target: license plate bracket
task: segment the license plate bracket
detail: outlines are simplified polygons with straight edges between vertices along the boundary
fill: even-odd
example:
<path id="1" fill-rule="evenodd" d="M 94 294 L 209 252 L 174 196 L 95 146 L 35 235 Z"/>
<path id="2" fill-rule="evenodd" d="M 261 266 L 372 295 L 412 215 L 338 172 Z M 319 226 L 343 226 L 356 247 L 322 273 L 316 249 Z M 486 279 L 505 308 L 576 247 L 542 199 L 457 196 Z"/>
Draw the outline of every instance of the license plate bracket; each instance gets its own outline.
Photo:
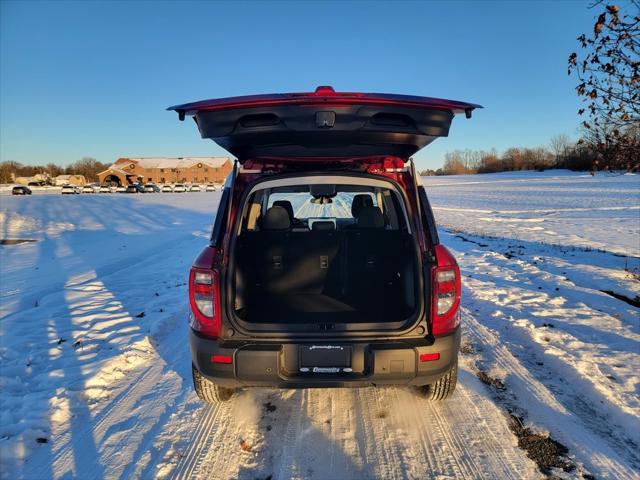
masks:
<path id="1" fill-rule="evenodd" d="M 299 366 L 302 371 L 312 371 L 321 372 L 323 371 L 314 369 L 338 369 L 338 371 L 351 371 L 352 349 L 350 346 L 333 345 L 305 345 L 299 347 Z"/>

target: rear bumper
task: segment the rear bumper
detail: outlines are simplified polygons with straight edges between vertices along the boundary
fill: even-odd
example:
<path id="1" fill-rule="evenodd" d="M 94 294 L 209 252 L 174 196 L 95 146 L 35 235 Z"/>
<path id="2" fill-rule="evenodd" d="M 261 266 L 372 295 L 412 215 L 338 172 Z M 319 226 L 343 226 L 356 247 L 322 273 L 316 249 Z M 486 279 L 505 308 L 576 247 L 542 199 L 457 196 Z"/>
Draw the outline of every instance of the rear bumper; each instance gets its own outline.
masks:
<path id="1" fill-rule="evenodd" d="M 306 342 L 306 345 L 339 345 L 352 348 L 351 373 L 302 373 L 300 369 L 299 348 L 303 343 L 286 343 L 279 344 L 259 342 L 230 347 L 226 347 L 218 341 L 198 336 L 194 331 L 190 331 L 190 345 L 193 363 L 201 374 L 216 384 L 227 387 L 242 387 L 255 386 L 289 388 L 326 387 L 362 387 L 376 385 L 426 385 L 435 382 L 450 370 L 456 361 L 460 343 L 461 332 L 459 327 L 453 334 L 436 338 L 434 342 L 417 341 L 356 342 L 352 341 L 332 342 L 322 341 Z M 440 353 L 439 360 L 421 362 L 418 356 L 429 353 Z M 211 359 L 215 355 L 231 356 L 231 364 L 215 363 Z"/>

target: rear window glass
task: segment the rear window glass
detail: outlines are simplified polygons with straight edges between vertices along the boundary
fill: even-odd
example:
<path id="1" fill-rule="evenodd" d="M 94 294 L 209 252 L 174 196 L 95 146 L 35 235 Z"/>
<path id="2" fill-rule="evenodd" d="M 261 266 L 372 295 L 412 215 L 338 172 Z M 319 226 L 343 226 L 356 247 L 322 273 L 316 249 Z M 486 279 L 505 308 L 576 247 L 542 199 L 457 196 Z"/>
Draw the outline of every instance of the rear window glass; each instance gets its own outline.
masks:
<path id="1" fill-rule="evenodd" d="M 330 199 L 331 203 L 324 203 L 328 199 L 316 199 L 308 192 L 300 192 L 280 193 L 276 192 L 268 196 L 267 208 L 272 207 L 275 201 L 289 201 L 292 206 L 295 218 L 299 219 L 320 218 L 353 218 L 352 211 L 353 198 L 357 195 L 365 195 L 370 198 L 372 205 L 377 207 L 377 200 L 374 194 L 369 192 L 338 192 L 334 197 Z"/>
<path id="2" fill-rule="evenodd" d="M 356 228 L 361 224 L 374 222 L 377 227 L 394 230 L 407 228 L 406 219 L 400 203 L 402 201 L 397 192 L 387 188 L 370 186 L 341 184 L 335 185 L 304 185 L 280 186 L 270 188 L 259 189 L 251 193 L 244 210 L 242 226 L 242 230 L 262 230 L 262 220 L 272 207 L 284 207 L 290 218 L 290 229 L 295 230 L 312 229 L 316 221 L 332 221 L 337 230 Z M 367 219 L 358 217 L 364 208 L 374 208 L 381 214 L 372 220 L 371 212 L 367 215 Z"/>

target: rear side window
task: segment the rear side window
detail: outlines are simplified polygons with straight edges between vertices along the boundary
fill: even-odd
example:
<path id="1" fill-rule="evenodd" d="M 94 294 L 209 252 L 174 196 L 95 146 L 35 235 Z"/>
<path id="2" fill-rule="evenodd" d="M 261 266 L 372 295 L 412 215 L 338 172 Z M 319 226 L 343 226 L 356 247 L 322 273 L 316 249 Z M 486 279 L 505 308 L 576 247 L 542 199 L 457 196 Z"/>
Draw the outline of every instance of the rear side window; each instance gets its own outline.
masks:
<path id="1" fill-rule="evenodd" d="M 425 230 L 429 234 L 432 244 L 439 244 L 439 239 L 435 218 L 425 190 L 423 186 L 419 186 L 418 191 L 420 201 L 422 220 Z"/>
<path id="2" fill-rule="evenodd" d="M 210 244 L 213 246 L 219 245 L 226 221 L 227 220 L 229 208 L 231 189 L 228 187 L 224 188 L 215 218 L 210 239 Z"/>

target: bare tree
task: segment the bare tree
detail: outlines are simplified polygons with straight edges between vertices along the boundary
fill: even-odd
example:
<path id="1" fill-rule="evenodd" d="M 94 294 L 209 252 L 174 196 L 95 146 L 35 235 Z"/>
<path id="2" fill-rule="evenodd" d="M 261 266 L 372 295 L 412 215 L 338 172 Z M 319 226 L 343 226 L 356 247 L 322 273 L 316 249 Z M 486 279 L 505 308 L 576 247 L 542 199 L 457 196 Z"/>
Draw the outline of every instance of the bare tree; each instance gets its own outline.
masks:
<path id="1" fill-rule="evenodd" d="M 102 163 L 91 157 L 83 157 L 82 159 L 75 162 L 66 168 L 67 173 L 74 174 L 84 175 L 88 181 L 97 181 L 97 173 L 98 173 L 108 168 L 108 165 Z"/>
<path id="2" fill-rule="evenodd" d="M 443 168 L 444 174 L 452 175 L 456 175 L 460 174 L 469 173 L 467 168 L 465 164 L 464 153 L 459 150 L 454 151 L 446 153 Z"/>
<path id="3" fill-rule="evenodd" d="M 567 135 L 563 134 L 558 134 L 551 137 L 550 142 L 550 148 L 555 157 L 555 165 L 557 166 L 561 163 L 561 159 L 565 156 L 572 145 L 572 140 Z"/>
<path id="4" fill-rule="evenodd" d="M 582 122 L 585 130 L 598 129 L 598 137 L 602 137 L 598 145 L 603 161 L 618 167 L 627 162 L 629 158 L 611 157 L 612 153 L 620 153 L 619 149 L 610 147 L 616 144 L 622 144 L 622 151 L 634 152 L 639 145 L 634 142 L 633 133 L 640 123 L 640 0 L 629 0 L 625 5 L 630 10 L 624 13 L 617 5 L 604 5 L 603 0 L 598 0 L 591 6 L 603 8 L 594 25 L 592 34 L 579 36 L 578 41 L 583 52 L 579 55 L 574 52 L 568 58 L 568 73 L 577 75 L 579 82 L 576 88 L 578 95 L 584 98 L 587 107 L 579 109 L 578 113 L 582 115 L 587 112 L 590 118 Z"/>

